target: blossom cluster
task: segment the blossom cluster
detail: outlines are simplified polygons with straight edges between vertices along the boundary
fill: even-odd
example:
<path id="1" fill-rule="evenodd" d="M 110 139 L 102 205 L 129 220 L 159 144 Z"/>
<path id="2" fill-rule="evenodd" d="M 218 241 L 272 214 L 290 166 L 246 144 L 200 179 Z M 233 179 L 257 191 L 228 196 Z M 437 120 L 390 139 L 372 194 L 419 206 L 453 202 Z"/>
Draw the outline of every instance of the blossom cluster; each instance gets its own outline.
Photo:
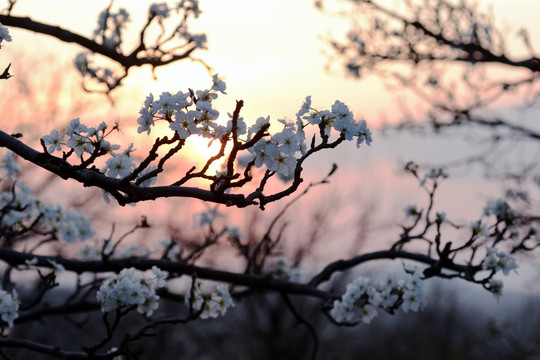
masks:
<path id="1" fill-rule="evenodd" d="M 71 121 L 66 131 L 60 133 L 54 128 L 49 135 L 43 136 L 42 139 L 49 153 L 57 151 L 62 151 L 64 146 L 68 149 L 69 153 L 73 152 L 77 156 L 82 159 L 84 154 L 91 156 L 97 154 L 101 155 L 108 154 L 111 156 L 106 162 L 106 166 L 100 170 L 111 178 L 124 177 L 128 175 L 133 171 L 134 167 L 132 152 L 134 151 L 133 144 L 130 144 L 127 149 L 119 152 L 120 146 L 112 144 L 104 138 L 113 131 L 107 132 L 108 125 L 104 122 L 95 127 L 90 127 L 82 123 L 78 117 Z M 117 124 L 112 128 L 115 130 L 119 129 Z M 139 175 L 142 176 L 147 173 L 144 172 Z M 146 171 L 152 170 L 147 167 Z"/>
<path id="2" fill-rule="evenodd" d="M 119 149 L 119 145 L 111 145 L 105 138 L 108 126 L 104 121 L 96 127 L 89 127 L 81 122 L 79 118 L 71 120 L 66 130 L 61 133 L 54 129 L 51 131 L 50 135 L 43 136 L 43 140 L 49 153 L 62 150 L 62 146 L 65 146 L 75 153 L 80 159 L 84 153 L 92 154 L 97 147 L 104 150 L 106 152 Z"/>
<path id="3" fill-rule="evenodd" d="M 228 308 L 236 306 L 230 294 L 227 286 L 223 285 L 217 286 L 216 292 L 206 294 L 201 291 L 201 282 L 196 281 L 185 298 L 185 304 L 193 311 L 200 312 L 199 316 L 203 319 L 214 318 L 225 315 Z"/>
<path id="4" fill-rule="evenodd" d="M 217 74 L 213 76 L 211 89 L 184 92 L 180 91 L 175 94 L 164 92 L 156 99 L 149 93 L 139 113 L 137 132 L 150 134 L 157 121 L 165 121 L 180 139 L 184 140 L 193 135 L 222 142 L 227 142 L 234 138 L 241 142 L 251 142 L 256 134 L 261 135 L 260 130 L 269 126 L 270 118 L 260 117 L 249 129 L 242 116 L 235 119 L 229 114 L 230 120 L 223 126 L 218 120 L 220 113 L 214 107 L 213 103 L 220 93 L 226 94 L 226 84 Z M 249 153 L 246 164 L 251 161 L 257 167 L 265 166 L 268 170 L 276 173 L 285 179 L 291 178 L 294 174 L 299 156 L 306 154 L 307 148 L 304 128 L 309 125 L 317 126 L 324 141 L 328 141 L 332 129 L 339 133 L 341 140 L 356 140 L 357 147 L 364 143 L 371 145 L 372 137 L 365 120 L 355 121 L 353 114 L 345 104 L 336 100 L 330 110 L 317 111 L 311 108 L 311 97 L 308 96 L 297 115 L 296 122 L 285 120 L 278 120 L 283 126 L 282 130 L 272 135 L 266 133 L 248 149 Z M 91 156 L 111 155 L 101 171 L 109 177 L 127 177 L 135 168 L 132 155 L 133 144 L 123 151 L 116 151 L 121 147 L 109 143 L 105 138 L 110 132 L 106 133 L 107 125 L 103 123 L 96 127 L 89 127 L 81 123 L 79 119 L 73 119 L 64 133 L 54 130 L 48 135 L 43 137 L 43 141 L 49 153 L 62 150 L 63 146 L 68 148 L 68 154 L 74 153 L 82 159 L 84 154 Z M 155 176 L 139 185 L 143 186 L 151 185 L 155 180 Z M 144 176 L 154 168 L 145 168 L 138 176 Z M 113 129 L 118 129 L 117 123 Z"/>
<path id="5" fill-rule="evenodd" d="M 66 209 L 58 204 L 53 204 L 42 201 L 31 192 L 30 188 L 21 183 L 16 182 L 10 190 L 0 192 L 0 234 L 8 234 L 27 228 L 33 224 L 40 227 L 41 232 L 50 233 L 59 238 L 67 242 L 83 241 L 89 238 L 93 235 L 93 231 L 91 227 L 91 220 L 80 212 L 70 208 Z M 4 172 L 6 178 L 14 179 L 18 175 L 19 168 L 11 152 L 8 152 L 3 158 L 0 167 Z"/>
<path id="6" fill-rule="evenodd" d="M 12 40 L 12 39 L 7 28 L 5 27 L 0 23 L 0 46 L 2 42 L 2 41 L 11 42 Z"/>
<path id="7" fill-rule="evenodd" d="M 298 113 L 296 122 L 284 120 L 278 120 L 283 126 L 282 130 L 268 138 L 262 138 L 248 149 L 251 155 L 247 162 L 253 160 L 256 167 L 266 166 L 268 170 L 276 172 L 286 178 L 290 178 L 293 174 L 299 154 L 305 154 L 307 148 L 304 128 L 308 125 L 316 125 L 323 129 L 324 136 L 329 136 L 332 128 L 347 140 L 357 139 L 357 147 L 364 142 L 369 145 L 372 141 L 372 136 L 365 120 L 355 121 L 352 113 L 344 103 L 337 101 L 332 105 L 331 110 L 318 111 L 311 109 L 311 99 L 309 95 Z M 193 92 L 162 93 L 157 100 L 151 93 L 146 99 L 137 121 L 139 125 L 137 132 L 150 134 L 152 126 L 159 120 L 169 121 L 169 127 L 176 132 L 180 139 L 187 139 L 191 134 L 214 140 L 227 140 L 231 138 L 233 119 L 229 113 L 230 119 L 225 126 L 216 121 L 220 114 L 213 106 L 213 101 L 218 98 L 218 93 L 225 93 L 226 85 L 218 76 L 214 75 L 212 89 Z M 236 136 L 246 135 L 246 141 L 250 141 L 259 130 L 269 125 L 270 117 L 259 117 L 252 126 L 248 128 L 243 118 L 239 117 L 236 121 Z"/>
<path id="8" fill-rule="evenodd" d="M 491 270 L 495 272 L 502 271 L 504 275 L 508 275 L 511 270 L 517 269 L 517 264 L 513 256 L 503 251 L 500 251 L 495 248 L 491 247 L 487 247 L 486 252 L 487 250 L 486 257 L 482 260 L 482 265 L 483 269 Z"/>
<path id="9" fill-rule="evenodd" d="M 428 172 L 424 175 L 423 179 L 420 182 L 420 186 L 424 185 L 428 179 L 431 180 L 435 180 L 439 178 L 444 179 L 448 178 L 448 174 L 444 169 L 440 168 L 433 168 Z"/>
<path id="10" fill-rule="evenodd" d="M 102 312 L 107 312 L 121 308 L 131 306 L 137 306 L 137 311 L 150 317 L 158 307 L 158 303 L 159 297 L 156 293 L 156 289 L 165 286 L 165 281 L 167 274 L 155 266 L 148 272 L 142 273 L 133 268 L 122 269 L 119 274 L 115 274 L 111 276 L 101 284 L 96 296 L 99 303 L 100 303 Z"/>
<path id="11" fill-rule="evenodd" d="M 182 258 L 182 250 L 180 244 L 174 241 L 169 237 L 160 240 L 158 243 L 162 251 L 163 256 L 162 257 L 167 259 L 171 261 L 180 261 Z"/>
<path id="12" fill-rule="evenodd" d="M 167 2 L 155 3 L 151 4 L 149 10 L 149 14 L 152 16 L 156 16 L 161 19 L 164 19 L 169 17 L 172 10 L 178 11 L 182 9 L 187 13 L 192 13 L 195 18 L 198 18 L 201 13 L 198 0 L 180 0 L 176 5 L 171 7 Z"/>
<path id="13" fill-rule="evenodd" d="M 0 289 L 0 317 L 3 322 L 7 323 L 9 327 L 13 327 L 14 320 L 19 317 L 18 316 L 19 303 L 18 299 L 17 294 L 14 290 L 10 293 L 4 290 Z"/>
<path id="14" fill-rule="evenodd" d="M 170 14 L 170 10 L 169 5 L 165 2 L 161 2 L 163 3 L 152 3 L 149 9 L 149 14 L 150 12 L 151 16 L 155 16 L 161 19 L 169 18 Z"/>
<path id="15" fill-rule="evenodd" d="M 507 201 L 503 199 L 496 199 L 498 200 L 491 201 L 485 206 L 484 211 L 484 215 L 490 215 L 492 214 L 501 219 L 503 218 L 510 219 L 519 216 L 519 213 L 509 205 Z"/>
<path id="16" fill-rule="evenodd" d="M 100 83 L 108 84 L 112 87 L 120 81 L 121 77 L 117 75 L 109 68 L 95 64 L 92 58 L 93 53 L 87 51 L 78 53 L 75 58 L 74 63 L 76 70 L 80 73 L 83 78 L 86 77 L 96 80 Z"/>
<path id="17" fill-rule="evenodd" d="M 356 138 L 358 148 L 363 143 L 370 145 L 372 141 L 372 136 L 365 120 L 356 121 L 353 114 L 346 105 L 338 100 L 331 106 L 331 110 L 318 111 L 311 107 L 311 96 L 307 96 L 301 108 L 296 115 L 296 122 L 279 120 L 283 125 L 282 131 L 273 135 L 270 139 L 260 139 L 253 147 L 249 149 L 255 161 L 255 166 L 260 167 L 264 164 L 270 171 L 274 171 L 286 178 L 292 177 L 296 166 L 296 162 L 298 154 L 305 155 L 307 148 L 304 128 L 309 125 L 319 126 L 324 137 L 329 137 L 332 129 L 338 132 L 344 139 L 349 141 Z M 248 138 L 269 122 L 269 118 L 260 117 L 248 132 Z"/>
<path id="18" fill-rule="evenodd" d="M 96 39 L 101 38 L 102 44 L 106 47 L 111 48 L 115 48 L 119 47 L 122 41 L 123 30 L 125 29 L 127 24 L 130 20 L 130 15 L 124 8 L 120 8 L 116 13 L 109 8 L 102 10 L 98 17 L 98 26 L 94 32 L 94 38 Z"/>
<path id="19" fill-rule="evenodd" d="M 98 17 L 98 23 L 97 27 L 94 31 L 94 40 L 99 40 L 104 47 L 112 49 L 118 49 L 122 42 L 123 31 L 130 20 L 130 15 L 123 7 L 116 12 L 108 8 L 102 11 Z M 74 63 L 76 68 L 83 77 L 90 77 L 102 83 L 108 84 L 112 86 L 120 81 L 120 77 L 115 75 L 111 69 L 101 66 L 93 64 L 91 57 L 93 53 L 88 51 L 77 54 Z"/>
<path id="20" fill-rule="evenodd" d="M 486 225 L 482 223 L 482 220 L 477 220 L 472 222 L 471 222 L 470 226 L 473 236 L 479 236 L 477 235 L 483 236 L 487 236 L 489 235 L 489 231 Z"/>
<path id="21" fill-rule="evenodd" d="M 279 255 L 269 259 L 265 264 L 263 271 L 263 273 L 284 280 L 294 282 L 300 282 L 300 272 L 298 267 L 294 266 L 287 258 L 282 255 Z"/>
<path id="22" fill-rule="evenodd" d="M 139 125 L 138 130 L 139 133 L 145 132 L 149 135 L 156 120 L 163 120 L 168 121 L 171 129 L 176 132 L 181 139 L 185 139 L 191 135 L 199 135 L 207 138 L 216 139 L 220 139 L 232 130 L 220 125 L 215 122 L 219 115 L 219 112 L 213 108 L 212 101 L 218 97 L 217 91 L 225 94 L 225 83 L 216 75 L 213 76 L 213 84 L 210 90 L 198 90 L 194 93 L 180 91 L 175 94 L 165 92 L 160 95 L 159 99 L 155 100 L 153 94 L 148 95 L 144 103 L 144 107 L 139 111 L 140 116 L 137 120 Z"/>
<path id="23" fill-rule="evenodd" d="M 334 301 L 330 314 L 337 322 L 343 323 L 354 324 L 360 322 L 368 324 L 378 315 L 376 307 L 388 310 L 394 309 L 401 305 L 402 310 L 405 312 L 411 311 L 418 312 L 425 304 L 423 293 L 423 286 L 422 273 L 416 268 L 406 268 L 407 278 L 396 281 L 393 276 L 388 276 L 386 280 L 377 288 L 369 285 L 369 279 L 361 277 L 348 284 L 345 292 L 340 299 Z"/>

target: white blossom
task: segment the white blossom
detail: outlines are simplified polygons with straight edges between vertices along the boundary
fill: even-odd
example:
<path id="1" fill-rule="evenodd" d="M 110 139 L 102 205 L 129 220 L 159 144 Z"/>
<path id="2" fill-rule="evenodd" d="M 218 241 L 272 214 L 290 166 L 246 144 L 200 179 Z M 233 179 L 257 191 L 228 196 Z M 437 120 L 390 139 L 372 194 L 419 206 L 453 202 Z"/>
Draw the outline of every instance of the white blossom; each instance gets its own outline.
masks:
<path id="1" fill-rule="evenodd" d="M 511 270 L 515 270 L 518 266 L 514 258 L 509 254 L 505 252 L 498 250 L 494 248 L 488 247 L 486 250 L 487 252 L 485 257 L 482 262 L 482 266 L 484 269 L 491 270 L 495 272 L 502 271 L 504 275 L 508 275 Z"/>
<path id="2" fill-rule="evenodd" d="M 221 285 L 217 287 L 217 292 L 207 294 L 203 294 L 201 290 L 201 283 L 197 281 L 193 286 L 193 287 L 185 297 L 185 304 L 193 310 L 200 313 L 200 319 L 216 318 L 220 316 L 224 316 L 228 308 L 235 306 L 234 302 L 231 297 L 227 286 Z"/>
<path id="3" fill-rule="evenodd" d="M 151 4 L 150 8 L 149 9 L 149 13 L 156 16 L 161 19 L 169 18 L 170 14 L 170 10 L 167 3 L 165 2 L 161 2 L 163 3 L 157 3 Z"/>
<path id="4" fill-rule="evenodd" d="M 159 295 L 157 296 L 155 290 L 160 287 L 164 286 L 165 282 L 166 274 L 154 266 L 151 271 L 143 273 L 132 268 L 124 269 L 118 274 L 111 275 L 108 279 L 103 282 L 97 293 L 97 299 L 101 306 L 102 312 L 108 312 L 123 307 L 137 305 L 137 311 L 147 316 L 151 316 L 158 306 Z"/>
<path id="5" fill-rule="evenodd" d="M 52 154 L 55 151 L 61 151 L 61 141 L 63 140 L 64 134 L 59 134 L 57 130 L 53 129 L 50 134 L 51 135 L 46 135 L 42 138 L 46 146 L 48 146 L 48 152 Z"/>
<path id="6" fill-rule="evenodd" d="M 0 317 L 3 322 L 7 323 L 9 327 L 14 327 L 14 320 L 18 318 L 19 303 L 16 291 L 14 290 L 10 293 L 4 290 L 0 289 Z"/>
<path id="7" fill-rule="evenodd" d="M 3 156 L 2 161 L 0 164 L 0 169 L 4 170 L 5 174 L 5 177 L 9 179 L 15 179 L 18 175 L 21 169 L 20 167 L 15 160 L 14 153 L 10 151 L 9 151 Z"/>
<path id="8" fill-rule="evenodd" d="M 2 41 L 11 42 L 12 40 L 12 39 L 7 28 L 5 27 L 0 23 L 0 46 L 2 42 Z"/>
<path id="9" fill-rule="evenodd" d="M 122 154 L 116 154 L 109 158 L 106 162 L 106 168 L 103 169 L 103 172 L 108 176 L 114 178 L 118 177 L 122 178 L 130 174 L 133 169 L 134 169 L 133 158 L 129 156 Z"/>

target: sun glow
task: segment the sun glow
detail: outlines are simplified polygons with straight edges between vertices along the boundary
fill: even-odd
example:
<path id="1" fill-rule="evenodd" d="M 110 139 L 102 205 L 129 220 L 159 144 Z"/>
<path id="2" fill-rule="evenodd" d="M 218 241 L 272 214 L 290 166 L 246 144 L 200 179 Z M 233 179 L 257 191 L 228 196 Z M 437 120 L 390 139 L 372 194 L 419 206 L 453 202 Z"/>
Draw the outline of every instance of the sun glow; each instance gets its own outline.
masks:
<path id="1" fill-rule="evenodd" d="M 197 169 L 202 169 L 210 158 L 217 155 L 219 152 L 221 144 L 217 140 L 212 141 L 210 139 L 199 136 L 191 136 L 187 139 L 184 151 L 195 163 L 192 165 L 197 166 Z M 215 175 L 216 172 L 220 170 L 226 158 L 222 157 L 212 163 L 206 173 L 209 175 Z"/>

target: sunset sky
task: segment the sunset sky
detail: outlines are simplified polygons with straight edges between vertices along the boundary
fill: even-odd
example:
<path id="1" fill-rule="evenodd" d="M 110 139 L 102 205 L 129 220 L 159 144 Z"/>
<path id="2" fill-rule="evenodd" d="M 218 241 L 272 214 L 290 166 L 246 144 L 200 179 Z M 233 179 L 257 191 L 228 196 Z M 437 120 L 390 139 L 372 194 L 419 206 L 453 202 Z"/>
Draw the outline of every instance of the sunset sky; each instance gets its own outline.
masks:
<path id="1" fill-rule="evenodd" d="M 203 59 L 227 81 L 227 94 L 218 102 L 221 113 L 233 112 L 235 100 L 244 100 L 243 116 L 250 122 L 261 116 L 270 116 L 274 121 L 282 117 L 293 118 L 307 95 L 311 95 L 313 104 L 317 108 L 328 108 L 338 99 L 348 104 L 358 118 L 365 118 L 374 129 L 383 119 L 387 121 L 399 120 L 399 108 L 396 103 L 396 95 L 389 92 L 378 77 L 366 77 L 361 82 L 345 77 L 338 60 L 328 69 L 330 50 L 323 39 L 331 35 L 340 39 L 349 28 L 349 22 L 344 18 L 323 13 L 315 9 L 311 0 L 248 1 L 244 0 L 201 0 L 202 16 L 190 24 L 193 32 L 205 32 L 208 37 L 208 50 L 195 53 L 197 57 Z M 375 140 L 371 148 L 349 146 L 341 151 L 322 156 L 319 162 L 310 164 L 307 170 L 313 174 L 319 169 L 322 175 L 330 169 L 332 162 L 337 161 L 341 167 L 330 189 L 321 191 L 327 198 L 336 188 L 359 194 L 364 200 L 376 197 L 383 204 L 379 207 L 388 214 L 401 214 L 403 207 L 412 201 L 411 197 L 420 194 L 413 181 L 396 175 L 399 162 L 414 160 L 432 162 L 451 159 L 466 151 L 467 145 L 463 142 L 452 140 L 412 138 L 404 135 L 386 138 L 375 132 Z M 122 89 L 113 95 L 118 103 L 113 109 L 106 101 L 102 101 L 104 110 L 90 111 L 97 119 L 105 113 L 114 119 L 133 121 L 147 94 L 209 87 L 210 80 L 203 66 L 197 63 L 179 62 L 156 71 L 157 81 L 153 81 L 148 68 L 133 70 Z M 49 24 L 56 24 L 89 37 L 95 27 L 98 12 L 109 4 L 109 0 L 83 1 L 66 1 L 19 0 L 12 14 L 20 16 L 26 15 Z M 461 220 L 471 221 L 474 214 L 479 214 L 488 195 L 500 189 L 494 184 L 485 185 L 475 177 L 459 177 L 442 192 L 440 205 Z M 44 57 L 54 53 L 67 65 L 71 66 L 75 54 L 81 50 L 74 46 L 16 29 L 10 29 L 13 39 L 0 53 L 2 62 L 12 62 L 13 73 L 17 75 L 18 57 L 23 51 L 27 57 Z M 540 2 L 536 0 L 522 0 L 518 1 L 497 0 L 481 2 L 481 6 L 492 2 L 495 16 L 503 26 L 509 26 L 516 31 L 522 26 L 529 27 L 532 38 L 540 38 L 537 16 L 540 12 Z M 136 29 L 144 20 L 147 8 L 133 9 L 133 1 L 115 1 L 115 7 L 126 7 L 133 14 L 132 29 Z M 4 85 L 0 90 L 4 93 L 11 90 Z M 390 8 L 396 1 L 388 0 Z"/>

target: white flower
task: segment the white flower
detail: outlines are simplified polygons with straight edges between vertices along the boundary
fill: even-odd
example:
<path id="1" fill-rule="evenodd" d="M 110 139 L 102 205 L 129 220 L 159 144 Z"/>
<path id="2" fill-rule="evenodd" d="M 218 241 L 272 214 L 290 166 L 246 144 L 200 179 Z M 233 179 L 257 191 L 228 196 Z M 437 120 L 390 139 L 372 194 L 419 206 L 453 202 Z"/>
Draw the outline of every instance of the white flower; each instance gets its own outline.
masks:
<path id="1" fill-rule="evenodd" d="M 50 134 L 51 135 L 46 135 L 42 138 L 46 146 L 50 146 L 48 148 L 48 152 L 52 154 L 55 151 L 61 151 L 61 141 L 63 140 L 64 134 L 60 135 L 57 130 L 53 129 Z"/>
<path id="2" fill-rule="evenodd" d="M 409 291 L 409 290 L 404 292 L 403 297 L 403 301 L 402 308 L 404 312 L 408 312 L 410 310 L 414 312 L 417 312 L 420 308 L 422 304 L 421 300 L 419 297 L 418 293 L 415 291 Z"/>
<path id="3" fill-rule="evenodd" d="M 393 294 L 391 293 L 392 289 L 385 289 L 380 293 L 381 299 L 380 306 L 384 308 L 389 308 L 395 305 L 396 302 L 399 298 L 397 294 Z"/>
<path id="4" fill-rule="evenodd" d="M 237 135 L 241 135 L 245 134 L 247 130 L 247 126 L 243 118 L 239 117 L 237 120 L 237 122 L 236 131 Z M 232 115 L 230 113 L 229 115 L 231 118 L 227 123 L 226 130 L 228 132 L 232 131 L 232 119 Z"/>
<path id="5" fill-rule="evenodd" d="M 352 140 L 354 136 L 358 136 L 358 128 L 357 124 L 352 117 L 344 117 L 338 118 L 332 123 L 332 127 L 339 132 L 344 136 L 345 140 L 349 141 Z"/>
<path id="6" fill-rule="evenodd" d="M 260 117 L 256 120 L 255 124 L 250 127 L 248 131 L 248 140 L 249 140 L 253 137 L 251 136 L 255 134 L 259 131 L 270 122 L 270 118 L 269 116 L 265 118 L 264 117 Z"/>
<path id="7" fill-rule="evenodd" d="M 137 130 L 138 133 L 147 132 L 147 134 L 150 134 L 151 130 L 151 126 L 155 125 L 154 121 L 153 116 L 147 109 L 143 108 L 140 111 L 141 116 L 137 119 L 137 124 L 138 122 L 139 126 Z"/>
<path id="8" fill-rule="evenodd" d="M 416 206 L 417 205 L 408 205 L 404 210 L 407 218 L 408 217 L 417 217 L 419 214 L 419 212 Z"/>
<path id="9" fill-rule="evenodd" d="M 280 175 L 282 175 L 285 180 L 289 180 L 293 177 L 297 161 L 297 160 L 294 156 L 285 154 L 280 152 L 278 156 L 273 158 L 272 165 L 267 168 L 272 171 L 276 171 Z"/>
<path id="10" fill-rule="evenodd" d="M 217 289 L 218 293 L 222 300 L 222 306 L 226 308 L 233 307 L 235 306 L 234 302 L 229 292 L 229 290 L 228 286 L 222 285 L 218 285 Z"/>
<path id="11" fill-rule="evenodd" d="M 445 222 L 446 218 L 446 213 L 444 212 L 437 212 L 436 215 L 436 222 L 439 223 Z"/>
<path id="12" fill-rule="evenodd" d="M 366 142 L 366 145 L 370 146 L 372 142 L 373 141 L 371 132 L 368 128 L 367 126 L 367 122 L 364 120 L 360 120 L 357 124 L 358 130 L 357 147 L 358 148 L 360 147 L 362 143 Z"/>
<path id="13" fill-rule="evenodd" d="M 74 150 L 75 154 L 80 158 L 84 152 L 93 153 L 94 147 L 90 141 L 87 136 L 79 135 L 83 133 L 83 130 L 75 129 L 66 143 L 66 146 Z M 84 131 L 86 131 L 86 127 L 84 127 Z"/>
<path id="14" fill-rule="evenodd" d="M 213 85 L 211 89 L 215 91 L 222 92 L 220 93 L 226 94 L 225 89 L 226 91 L 226 83 L 222 80 L 219 78 L 218 74 L 214 74 L 213 77 Z"/>
<path id="15" fill-rule="evenodd" d="M 367 324 L 369 324 L 373 318 L 375 318 L 378 314 L 376 309 L 374 306 L 367 304 L 362 307 L 360 311 L 360 317 L 363 322 Z"/>
<path id="16" fill-rule="evenodd" d="M 191 39 L 190 40 L 195 43 L 195 45 L 197 48 L 206 49 L 207 38 L 206 34 L 195 34 L 190 36 Z"/>
<path id="17" fill-rule="evenodd" d="M 161 249 L 162 249 L 165 254 L 166 251 L 166 258 L 172 261 L 179 261 L 181 258 L 181 251 L 180 244 L 173 241 L 171 238 L 167 237 L 168 238 L 161 239 L 158 243 Z"/>
<path id="18" fill-rule="evenodd" d="M 163 2 L 164 3 L 155 3 L 150 6 L 149 13 L 156 16 L 161 19 L 168 18 L 170 14 L 170 10 L 167 3 Z"/>
<path id="19" fill-rule="evenodd" d="M 195 311 L 201 311 L 200 315 L 201 319 L 216 318 L 221 315 L 224 316 L 228 308 L 236 306 L 235 305 L 229 293 L 228 287 L 223 285 L 218 286 L 216 293 L 204 294 L 200 291 L 201 283 L 197 281 L 194 286 L 185 297 L 186 306 L 190 306 Z M 191 297 L 193 293 L 193 298 Z"/>
<path id="20" fill-rule="evenodd" d="M 274 166 L 273 161 L 274 163 L 274 157 L 279 155 L 278 147 L 274 144 L 268 142 L 264 139 L 260 139 L 254 146 L 248 149 L 251 153 L 255 155 L 255 167 L 261 167 L 264 163 L 269 169 Z"/>
<path id="21" fill-rule="evenodd" d="M 15 179 L 19 173 L 21 169 L 19 165 L 17 164 L 15 160 L 14 153 L 10 151 L 8 151 L 4 156 L 2 159 L 2 163 L 0 163 L 0 169 L 3 169 L 5 172 L 5 176 L 10 179 Z"/>
<path id="22" fill-rule="evenodd" d="M 118 176 L 122 178 L 130 174 L 134 167 L 133 160 L 131 156 L 127 156 L 123 154 L 114 155 L 106 161 L 106 167 L 103 171 L 110 177 L 114 178 L 118 177 Z"/>
<path id="23" fill-rule="evenodd" d="M 292 128 L 288 127 L 273 136 L 271 141 L 275 144 L 278 144 L 278 148 L 280 152 L 286 155 L 292 155 L 300 150 L 300 138 Z"/>
<path id="24" fill-rule="evenodd" d="M 17 294 L 14 289 L 11 294 L 4 290 L 0 290 L 0 317 L 4 322 L 8 324 L 9 327 L 13 327 L 15 318 L 18 318 L 18 314 L 19 304 Z"/>
<path id="25" fill-rule="evenodd" d="M 498 300 L 502 294 L 503 284 L 503 283 L 501 280 L 491 279 L 488 286 L 489 286 L 488 289 Z"/>
<path id="26" fill-rule="evenodd" d="M 193 115 L 188 117 L 189 113 L 187 114 L 182 111 L 177 111 L 175 114 L 175 121 L 171 122 L 169 126 L 172 130 L 176 131 L 180 139 L 186 139 L 190 135 L 196 131 L 195 117 L 194 114 L 190 114 Z"/>
<path id="27" fill-rule="evenodd" d="M 299 269 L 292 264 L 289 260 L 282 255 L 278 255 L 270 259 L 266 262 L 264 266 L 263 273 L 270 275 L 277 278 L 294 282 L 300 282 L 300 273 Z"/>
<path id="28" fill-rule="evenodd" d="M 101 284 L 96 296 L 103 312 L 108 312 L 120 308 L 132 305 L 137 305 L 137 311 L 149 317 L 157 309 L 159 297 L 156 295 L 155 290 L 163 285 L 166 274 L 157 268 L 153 267 L 151 273 L 153 274 L 137 272 L 134 268 L 124 269 L 119 273 L 111 276 Z"/>
<path id="29" fill-rule="evenodd" d="M 512 218 L 518 216 L 517 211 L 511 208 L 509 204 L 503 199 L 499 199 L 490 202 L 485 206 L 484 211 L 484 215 L 488 215 L 492 214 L 499 218 L 508 218 L 506 217 Z"/>
<path id="30" fill-rule="evenodd" d="M 448 178 L 448 174 L 446 173 L 444 169 L 440 168 L 437 169 L 433 168 L 429 172 L 425 174 L 423 179 L 420 182 L 420 186 L 423 186 L 428 179 L 430 179 L 434 180 L 440 178 L 444 179 Z"/>
<path id="31" fill-rule="evenodd" d="M 483 225 L 481 220 L 478 220 L 471 222 L 470 228 L 474 236 L 478 235 L 483 236 L 488 236 L 489 234 L 489 232 L 485 225 Z"/>
<path id="32" fill-rule="evenodd" d="M 502 270 L 504 275 L 508 275 L 511 270 L 515 270 L 518 266 L 516 262 L 514 257 L 507 253 L 502 251 L 498 251 L 498 250 L 494 248 L 489 247 L 485 249 L 487 250 L 486 256 L 482 262 L 482 266 L 484 269 L 491 270 L 497 272 Z"/>
<path id="33" fill-rule="evenodd" d="M 153 286 L 156 288 L 160 288 L 165 286 L 166 284 L 165 280 L 167 279 L 168 275 L 168 274 L 160 269 L 156 266 L 153 266 L 151 269 L 152 274 L 156 277 L 153 278 Z"/>
<path id="34" fill-rule="evenodd" d="M 5 27 L 0 23 L 0 43 L 1 45 L 2 41 L 11 42 L 12 40 L 12 39 L 7 28 Z"/>
<path id="35" fill-rule="evenodd" d="M 366 293 L 368 296 L 368 302 L 374 306 L 379 306 L 379 304 L 383 301 L 382 294 L 374 288 L 372 287 L 368 287 Z"/>
<path id="36" fill-rule="evenodd" d="M 297 115 L 297 119 L 299 119 L 304 115 L 307 113 L 309 113 L 311 108 L 311 96 L 307 96 L 303 104 L 302 105 L 301 109 L 297 112 L 296 117 Z"/>

